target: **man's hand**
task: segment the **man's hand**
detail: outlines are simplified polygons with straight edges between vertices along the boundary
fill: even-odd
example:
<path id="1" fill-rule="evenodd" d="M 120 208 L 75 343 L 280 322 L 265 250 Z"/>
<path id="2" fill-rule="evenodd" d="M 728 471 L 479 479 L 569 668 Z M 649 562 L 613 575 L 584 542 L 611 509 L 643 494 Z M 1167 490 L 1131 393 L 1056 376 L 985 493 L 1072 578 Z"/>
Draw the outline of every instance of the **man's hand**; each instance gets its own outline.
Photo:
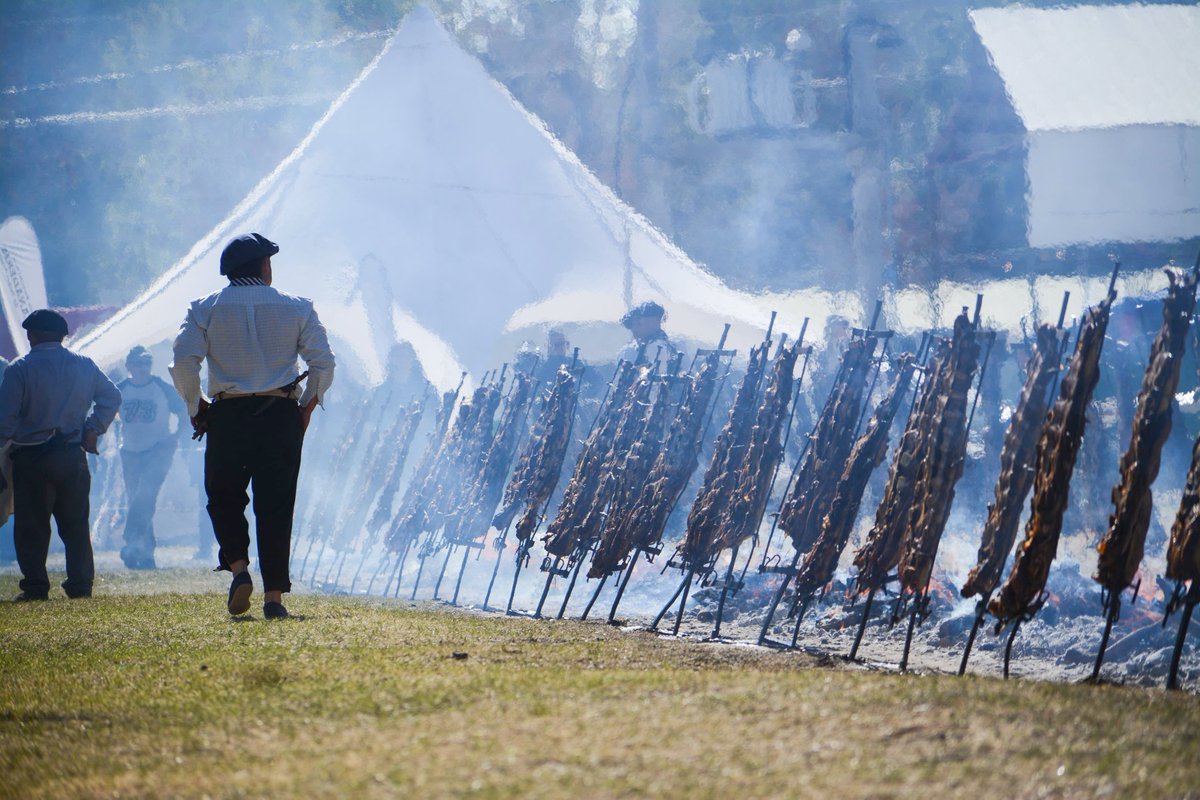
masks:
<path id="1" fill-rule="evenodd" d="M 310 422 L 311 416 L 317 405 L 318 400 L 315 396 L 304 406 L 300 408 L 301 413 L 302 431 L 306 432 Z"/>
<path id="2" fill-rule="evenodd" d="M 98 433 L 92 429 L 84 429 L 82 436 L 81 443 L 84 451 L 93 454 L 98 455 Z"/>
<path id="3" fill-rule="evenodd" d="M 207 418 L 210 404 L 204 397 L 200 398 L 197 414 L 191 418 L 191 422 L 193 430 L 192 439 L 197 440 L 202 439 L 207 430 Z"/>

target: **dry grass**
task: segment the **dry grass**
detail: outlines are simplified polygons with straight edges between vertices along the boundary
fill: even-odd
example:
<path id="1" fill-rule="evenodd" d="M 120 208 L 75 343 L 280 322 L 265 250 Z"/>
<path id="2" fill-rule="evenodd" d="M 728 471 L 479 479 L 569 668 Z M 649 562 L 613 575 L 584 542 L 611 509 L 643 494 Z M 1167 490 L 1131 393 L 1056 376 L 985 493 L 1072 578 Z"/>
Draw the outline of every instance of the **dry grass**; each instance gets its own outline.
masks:
<path id="1" fill-rule="evenodd" d="M 306 618 L 278 623 L 228 620 L 220 594 L 137 595 L 137 576 L 108 582 L 111 594 L 91 600 L 0 605 L 0 797 L 214 796 L 599 797 L 1176 797 L 1200 794 L 1200 697 L 1154 690 L 882 674 L 819 664 L 807 656 L 667 639 L 591 624 L 513 619 L 317 596 L 295 597 L 288 605 Z M 0 593 L 15 594 L 15 581 L 0 578 Z"/>

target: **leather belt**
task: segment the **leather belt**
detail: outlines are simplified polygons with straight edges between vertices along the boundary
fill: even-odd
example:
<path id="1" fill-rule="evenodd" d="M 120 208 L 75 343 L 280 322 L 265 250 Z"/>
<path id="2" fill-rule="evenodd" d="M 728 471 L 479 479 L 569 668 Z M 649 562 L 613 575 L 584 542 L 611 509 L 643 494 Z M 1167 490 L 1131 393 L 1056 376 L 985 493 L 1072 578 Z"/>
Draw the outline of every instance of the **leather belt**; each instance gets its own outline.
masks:
<path id="1" fill-rule="evenodd" d="M 293 393 L 283 389 L 273 389 L 268 391 L 249 393 L 221 392 L 213 396 L 213 401 L 218 402 L 224 400 L 241 398 L 258 397 L 291 398 Z"/>

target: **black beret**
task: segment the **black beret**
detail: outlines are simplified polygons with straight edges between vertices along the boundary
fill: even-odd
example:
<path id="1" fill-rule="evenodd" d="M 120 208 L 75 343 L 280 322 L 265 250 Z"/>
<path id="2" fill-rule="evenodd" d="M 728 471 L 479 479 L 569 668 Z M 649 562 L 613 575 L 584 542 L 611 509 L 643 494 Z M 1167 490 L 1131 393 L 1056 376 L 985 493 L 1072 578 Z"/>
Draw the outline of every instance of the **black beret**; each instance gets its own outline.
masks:
<path id="1" fill-rule="evenodd" d="M 220 259 L 220 274 L 225 275 L 250 262 L 260 260 L 265 257 L 272 256 L 279 252 L 279 246 L 256 232 L 239 236 L 231 240 L 223 250 Z"/>
<path id="2" fill-rule="evenodd" d="M 22 323 L 22 327 L 26 330 L 34 332 L 45 333 L 65 337 L 68 333 L 68 326 L 64 317 L 50 309 L 39 309 L 28 315 Z"/>
<path id="3" fill-rule="evenodd" d="M 659 303 L 652 301 L 646 301 L 632 308 L 621 317 L 621 324 L 628 328 L 633 320 L 648 317 L 657 317 L 661 319 L 665 316 L 665 309 Z"/>

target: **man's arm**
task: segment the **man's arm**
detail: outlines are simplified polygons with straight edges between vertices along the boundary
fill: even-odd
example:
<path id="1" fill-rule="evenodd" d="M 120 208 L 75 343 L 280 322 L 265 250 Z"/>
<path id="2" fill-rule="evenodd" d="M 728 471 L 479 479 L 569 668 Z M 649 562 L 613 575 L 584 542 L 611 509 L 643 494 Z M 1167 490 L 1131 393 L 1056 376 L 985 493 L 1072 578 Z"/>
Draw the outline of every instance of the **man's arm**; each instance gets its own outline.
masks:
<path id="1" fill-rule="evenodd" d="M 302 327 L 298 343 L 299 356 L 304 360 L 309 372 L 304 391 L 299 401 L 301 406 L 307 408 L 323 402 L 324 395 L 332 383 L 335 367 L 335 358 L 329 344 L 326 331 L 314 308 L 310 312 Z"/>
<path id="2" fill-rule="evenodd" d="M 167 414 L 176 416 L 177 424 L 176 433 L 181 442 L 191 438 L 193 432 L 190 418 L 187 412 L 187 406 L 173 386 L 156 375 L 152 375 L 151 379 L 158 388 L 163 392 Z"/>
<path id="3" fill-rule="evenodd" d="M 83 446 L 86 451 L 96 454 L 98 437 L 106 431 L 113 421 L 121 405 L 121 393 L 104 372 L 93 363 L 94 375 L 93 408 L 83 427 Z"/>
<path id="4" fill-rule="evenodd" d="M 18 367 L 10 367 L 5 370 L 3 378 L 0 382 L 0 444 L 7 443 L 15 434 L 18 426 L 24 391 L 24 372 Z"/>
<path id="5" fill-rule="evenodd" d="M 176 390 L 186 405 L 186 413 L 191 419 L 199 412 L 202 395 L 200 376 L 201 364 L 208 351 L 208 345 L 206 333 L 197 322 L 193 308 L 189 308 L 173 346 L 173 360 L 168 369 Z"/>

